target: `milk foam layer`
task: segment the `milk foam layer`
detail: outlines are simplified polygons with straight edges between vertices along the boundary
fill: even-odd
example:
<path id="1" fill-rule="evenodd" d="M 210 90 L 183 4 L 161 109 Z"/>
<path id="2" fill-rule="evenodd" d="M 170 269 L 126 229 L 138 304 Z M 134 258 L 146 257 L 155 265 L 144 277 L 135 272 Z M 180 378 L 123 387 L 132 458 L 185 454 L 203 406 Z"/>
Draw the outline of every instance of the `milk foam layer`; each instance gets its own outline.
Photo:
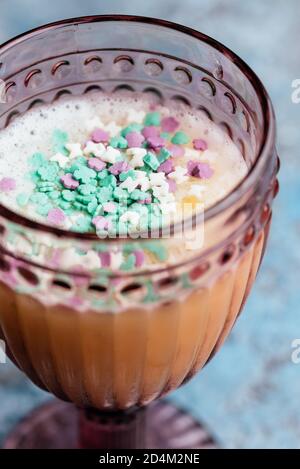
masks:
<path id="1" fill-rule="evenodd" d="M 152 104 L 142 96 L 136 94 L 132 97 L 121 95 L 108 96 L 96 93 L 88 96 L 61 100 L 53 105 L 38 107 L 30 111 L 10 124 L 7 129 L 0 133 L 0 179 L 7 177 L 13 177 L 16 183 L 16 190 L 0 193 L 0 202 L 12 210 L 32 219 L 47 223 L 47 219 L 36 213 L 31 205 L 21 208 L 17 202 L 17 193 L 31 193 L 33 189 L 33 184 L 28 174 L 28 160 L 34 152 L 42 152 L 49 158 L 53 156 L 52 137 L 54 129 L 60 129 L 68 133 L 69 141 L 83 143 L 88 140 L 91 132 L 91 122 L 96 116 L 111 129 L 111 136 L 118 131 L 117 126 L 123 127 L 133 121 L 142 121 L 145 114 L 152 109 Z M 239 150 L 227 135 L 218 127 L 199 111 L 192 110 L 182 105 L 168 103 L 163 106 L 157 106 L 155 110 L 159 111 L 162 116 L 174 116 L 180 123 L 180 129 L 186 132 L 190 138 L 190 142 L 196 138 L 204 138 L 208 145 L 208 150 L 201 152 L 196 152 L 191 144 L 186 147 L 185 156 L 177 160 L 177 164 L 185 167 L 189 159 L 197 158 L 201 161 L 209 163 L 214 173 L 210 179 L 196 180 L 192 178 L 182 184 L 178 185 L 174 195 L 177 202 L 181 202 L 185 196 L 189 194 L 192 185 L 199 185 L 203 190 L 199 191 L 199 200 L 206 209 L 228 194 L 242 179 L 247 174 L 247 167 Z"/>

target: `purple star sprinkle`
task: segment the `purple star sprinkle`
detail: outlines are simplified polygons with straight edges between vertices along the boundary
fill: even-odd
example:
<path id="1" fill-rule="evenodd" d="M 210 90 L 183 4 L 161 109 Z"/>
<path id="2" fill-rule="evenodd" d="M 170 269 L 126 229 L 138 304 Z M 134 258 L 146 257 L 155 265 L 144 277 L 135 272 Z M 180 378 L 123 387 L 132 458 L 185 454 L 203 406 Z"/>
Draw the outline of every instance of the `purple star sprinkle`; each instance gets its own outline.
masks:
<path id="1" fill-rule="evenodd" d="M 173 179 L 169 179 L 167 180 L 169 187 L 169 192 L 173 193 L 176 192 L 176 187 L 177 189 L 176 183 Z"/>
<path id="2" fill-rule="evenodd" d="M 166 117 L 162 119 L 161 124 L 161 125 L 163 132 L 174 132 L 179 126 L 179 122 L 173 117 Z"/>
<path id="3" fill-rule="evenodd" d="M 172 156 L 173 157 L 175 158 L 184 156 L 185 150 L 184 148 L 180 146 L 175 144 L 172 144 L 167 147 L 167 148 L 170 152 Z"/>
<path id="4" fill-rule="evenodd" d="M 213 171 L 209 165 L 208 164 L 190 160 L 187 165 L 188 173 L 191 176 L 203 179 L 208 179 L 213 175 Z"/>
<path id="5" fill-rule="evenodd" d="M 168 174 L 174 171 L 174 167 L 173 163 L 171 159 L 169 159 L 167 160 L 159 166 L 158 171 L 159 172 L 165 172 L 163 173 Z"/>
<path id="6" fill-rule="evenodd" d="M 101 129 L 97 129 L 92 133 L 91 138 L 94 143 L 104 143 L 108 142 L 109 138 L 109 133 Z"/>
<path id="7" fill-rule="evenodd" d="M 198 150 L 203 151 L 207 150 L 208 146 L 207 142 L 205 140 L 198 138 L 200 139 L 194 139 L 193 141 L 193 145 L 194 149 Z"/>
<path id="8" fill-rule="evenodd" d="M 143 135 L 141 133 L 137 132 L 129 132 L 126 136 L 126 138 L 128 145 L 129 148 L 136 148 L 141 147 L 145 139 Z"/>
<path id="9" fill-rule="evenodd" d="M 158 137 L 160 132 L 158 127 L 154 126 L 146 126 L 142 131 L 143 136 L 147 139 L 151 137 Z"/>
<path id="10" fill-rule="evenodd" d="M 159 136 L 155 137 L 149 137 L 147 140 L 149 146 L 154 149 L 160 148 L 164 147 L 165 143 L 165 139 Z"/>
<path id="11" fill-rule="evenodd" d="M 7 192 L 12 191 L 16 189 L 16 182 L 13 178 L 9 178 L 5 177 L 1 179 L 0 184 L 0 191 L 3 192 Z"/>
<path id="12" fill-rule="evenodd" d="M 103 161 L 98 158 L 94 158 L 96 157 L 92 158 L 89 158 L 88 160 L 88 164 L 89 168 L 94 169 L 92 170 L 98 171 L 98 172 L 103 170 L 106 166 L 106 165 Z"/>
<path id="13" fill-rule="evenodd" d="M 135 266 L 136 268 L 140 267 L 144 264 L 145 258 L 144 252 L 141 250 L 135 250 L 133 254 L 134 254 L 136 259 Z"/>
<path id="14" fill-rule="evenodd" d="M 110 267 L 110 261 L 111 263 L 110 254 L 109 252 L 100 252 L 99 255 L 101 262 L 101 266 L 104 267 Z"/>
<path id="15" fill-rule="evenodd" d="M 130 170 L 130 168 L 129 164 L 125 161 L 120 161 L 114 164 L 109 168 L 109 172 L 114 175 L 116 176 L 123 172 L 126 172 Z"/>
<path id="16" fill-rule="evenodd" d="M 63 211 L 61 209 L 57 208 L 54 208 L 50 210 L 47 217 L 48 222 L 55 225 L 59 225 L 63 223 L 65 219 L 65 215 Z"/>
<path id="17" fill-rule="evenodd" d="M 66 188 L 69 189 L 75 189 L 79 186 L 79 182 L 74 179 L 73 178 L 71 173 L 68 173 L 61 177 L 61 181 Z"/>

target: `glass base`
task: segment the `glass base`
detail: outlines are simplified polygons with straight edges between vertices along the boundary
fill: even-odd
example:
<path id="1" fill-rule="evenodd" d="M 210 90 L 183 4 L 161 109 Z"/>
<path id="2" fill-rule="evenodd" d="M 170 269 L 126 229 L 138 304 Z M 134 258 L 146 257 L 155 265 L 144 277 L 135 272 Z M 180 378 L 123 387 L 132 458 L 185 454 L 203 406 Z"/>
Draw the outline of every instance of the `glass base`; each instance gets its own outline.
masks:
<path id="1" fill-rule="evenodd" d="M 5 441 L 3 447 L 5 449 L 78 449 L 78 413 L 74 405 L 55 400 L 36 409 L 17 425 Z M 149 408 L 148 416 L 147 449 L 216 449 L 217 445 L 215 441 L 203 426 L 187 413 L 167 402 L 163 401 L 152 404 Z"/>

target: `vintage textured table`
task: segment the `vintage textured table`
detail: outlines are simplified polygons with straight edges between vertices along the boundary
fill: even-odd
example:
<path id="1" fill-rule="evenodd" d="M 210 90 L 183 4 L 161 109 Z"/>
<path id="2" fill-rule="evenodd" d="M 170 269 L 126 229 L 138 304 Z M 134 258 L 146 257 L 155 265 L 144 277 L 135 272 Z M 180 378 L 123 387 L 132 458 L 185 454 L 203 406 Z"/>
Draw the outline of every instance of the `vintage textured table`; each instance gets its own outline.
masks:
<path id="1" fill-rule="evenodd" d="M 209 366 L 189 384 L 173 394 L 172 399 L 180 405 L 190 410 L 194 416 L 205 421 L 223 446 L 229 448 L 300 448 L 300 414 L 298 401 L 300 393 L 300 366 L 291 362 L 291 342 L 300 335 L 299 305 L 300 251 L 299 243 L 300 231 L 300 159 L 298 155 L 300 144 L 300 105 L 293 104 L 291 98 L 291 82 L 300 76 L 300 61 L 298 50 L 300 35 L 299 23 L 300 3 L 296 0 L 273 0 L 241 2 L 237 0 L 171 0 L 144 2 L 133 0 L 126 6 L 122 0 L 111 0 L 107 2 L 68 0 L 62 2 L 54 0 L 46 6 L 37 0 L 2 0 L 0 7 L 0 42 L 25 30 L 56 19 L 87 14 L 116 13 L 128 13 L 159 17 L 182 23 L 200 30 L 218 39 L 234 50 L 248 62 L 263 80 L 273 100 L 278 120 L 278 148 L 282 161 L 280 197 L 276 201 L 273 228 L 268 250 L 256 284 L 242 316 L 226 344 Z M 18 371 L 10 364 L 0 365 L 0 440 L 20 418 L 39 403 L 49 399 L 48 395 L 38 390 Z"/>

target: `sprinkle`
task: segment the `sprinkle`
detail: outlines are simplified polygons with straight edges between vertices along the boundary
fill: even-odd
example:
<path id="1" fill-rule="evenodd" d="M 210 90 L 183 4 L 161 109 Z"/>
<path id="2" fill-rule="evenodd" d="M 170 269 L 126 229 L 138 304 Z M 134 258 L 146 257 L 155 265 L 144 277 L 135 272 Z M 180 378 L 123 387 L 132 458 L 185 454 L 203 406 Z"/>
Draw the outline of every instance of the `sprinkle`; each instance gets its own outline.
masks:
<path id="1" fill-rule="evenodd" d="M 166 117 L 162 119 L 161 124 L 161 125 L 163 132 L 174 132 L 179 126 L 179 122 L 173 117 Z"/>
<path id="2" fill-rule="evenodd" d="M 38 152 L 35 152 L 31 157 L 29 161 L 30 165 L 31 165 L 32 169 L 36 170 L 41 166 L 43 166 L 47 161 L 45 157 L 42 153 Z"/>
<path id="3" fill-rule="evenodd" d="M 70 173 L 68 173 L 61 177 L 61 181 L 66 188 L 69 189 L 75 189 L 79 186 L 79 182 L 73 179 L 72 174 Z"/>
<path id="4" fill-rule="evenodd" d="M 24 207 L 28 204 L 30 196 L 29 195 L 24 193 L 20 193 L 19 195 L 18 193 L 17 199 L 16 197 L 17 202 L 20 207 Z"/>
<path id="5" fill-rule="evenodd" d="M 149 178 L 151 186 L 160 186 L 165 184 L 166 180 L 165 174 L 162 172 L 158 173 L 153 173 L 149 175 Z"/>
<path id="6" fill-rule="evenodd" d="M 125 161 L 120 161 L 114 164 L 109 168 L 109 172 L 114 175 L 117 176 L 121 173 L 123 173 L 129 171 L 130 167 L 128 163 Z"/>
<path id="7" fill-rule="evenodd" d="M 63 190 L 62 192 L 62 196 L 65 201 L 70 202 L 74 200 L 76 196 L 74 191 L 67 190 Z"/>
<path id="8" fill-rule="evenodd" d="M 165 143 L 165 139 L 159 136 L 154 136 L 156 137 L 149 137 L 147 140 L 148 145 L 152 148 L 154 149 L 161 148 L 163 147 Z"/>
<path id="9" fill-rule="evenodd" d="M 117 149 L 114 148 L 110 146 L 108 146 L 105 152 L 102 156 L 102 160 L 109 163 L 113 164 L 117 162 L 121 157 L 121 152 Z"/>
<path id="10" fill-rule="evenodd" d="M 37 213 L 42 216 L 48 216 L 49 213 L 52 208 L 52 205 L 48 203 L 47 204 L 38 206 L 37 209 Z"/>
<path id="11" fill-rule="evenodd" d="M 72 159 L 83 155 L 82 149 L 80 143 L 76 143 L 72 144 L 71 143 L 67 143 L 66 145 L 65 143 L 65 148 L 68 150 L 69 154 L 69 158 Z"/>
<path id="12" fill-rule="evenodd" d="M 102 157 L 106 150 L 105 146 L 101 143 L 97 144 L 91 141 L 88 141 L 83 151 L 83 153 L 84 155 L 90 157 L 88 156 L 92 155 L 96 157 Z"/>
<path id="13" fill-rule="evenodd" d="M 48 197 L 46 194 L 42 193 L 33 193 L 30 198 L 30 201 L 35 204 L 38 205 L 44 205 L 48 203 Z"/>
<path id="14" fill-rule="evenodd" d="M 97 189 L 95 185 L 88 183 L 86 184 L 81 184 L 77 189 L 80 194 L 84 196 L 90 195 L 95 193 Z"/>
<path id="15" fill-rule="evenodd" d="M 90 180 L 91 179 L 95 178 L 97 174 L 94 170 L 89 168 L 85 166 L 82 166 L 74 172 L 74 177 L 75 179 L 80 181 L 83 183 L 88 183 Z"/>
<path id="16" fill-rule="evenodd" d="M 92 219 L 92 223 L 93 223 L 97 230 L 105 230 L 109 229 L 109 222 L 105 217 L 101 216 L 98 216 Z"/>
<path id="17" fill-rule="evenodd" d="M 50 162 L 40 167 L 37 171 L 37 173 L 43 181 L 47 181 L 54 182 L 56 179 L 58 175 L 58 171 L 59 167 L 56 162 Z"/>
<path id="18" fill-rule="evenodd" d="M 125 138 L 121 136 L 116 136 L 110 139 L 110 146 L 112 146 L 114 148 L 118 148 L 125 149 L 128 147 L 128 143 L 126 139 L 127 138 Z"/>
<path id="19" fill-rule="evenodd" d="M 58 129 L 55 129 L 52 136 L 53 144 L 53 152 L 56 153 L 62 153 L 66 155 L 68 154 L 67 150 L 65 147 L 66 143 L 67 145 L 68 138 L 68 134 Z"/>
<path id="20" fill-rule="evenodd" d="M 121 135 L 124 137 L 126 137 L 128 133 L 133 132 L 139 132 L 143 129 L 143 125 L 137 123 L 133 123 L 129 125 L 121 131 Z"/>
<path id="21" fill-rule="evenodd" d="M 91 138 L 94 143 L 104 143 L 108 142 L 109 138 L 109 133 L 104 130 L 100 128 L 98 128 L 92 132 Z"/>
<path id="22" fill-rule="evenodd" d="M 100 252 L 99 255 L 99 257 L 101 261 L 101 267 L 105 268 L 106 267 L 110 267 L 111 259 L 110 253 L 108 252 Z"/>
<path id="23" fill-rule="evenodd" d="M 139 181 L 130 177 L 127 177 L 125 181 L 121 183 L 119 187 L 122 189 L 126 189 L 129 193 L 133 192 L 137 187 L 139 185 Z"/>
<path id="24" fill-rule="evenodd" d="M 119 269 L 124 259 L 123 253 L 120 251 L 116 252 L 111 252 L 110 255 L 111 259 L 110 266 L 112 270 L 116 270 Z"/>
<path id="25" fill-rule="evenodd" d="M 131 166 L 134 168 L 139 167 L 143 167 L 144 165 L 144 158 L 147 154 L 147 152 L 145 149 L 141 148 L 131 148 L 127 150 L 127 155 L 131 158 L 130 162 L 130 166 Z"/>
<path id="26" fill-rule="evenodd" d="M 136 262 L 136 258 L 134 254 L 130 254 L 127 258 L 122 264 L 121 266 L 121 270 L 125 271 L 129 271 L 133 269 L 135 266 Z"/>
<path id="27" fill-rule="evenodd" d="M 117 125 L 113 120 L 112 122 L 111 122 L 105 126 L 105 130 L 110 133 L 111 136 L 113 137 L 119 134 L 121 130 L 121 127 Z"/>
<path id="28" fill-rule="evenodd" d="M 188 178 L 187 173 L 187 169 L 183 167 L 179 166 L 176 166 L 174 171 L 168 175 L 169 178 L 174 180 L 175 182 L 179 184 L 185 182 Z"/>
<path id="29" fill-rule="evenodd" d="M 50 161 L 56 162 L 61 168 L 65 168 L 65 167 L 69 161 L 69 157 L 66 156 L 61 153 L 55 153 L 50 159 Z"/>
<path id="30" fill-rule="evenodd" d="M 158 159 L 161 164 L 163 163 L 170 158 L 171 154 L 166 148 L 162 148 L 159 153 L 158 158 Z"/>
<path id="31" fill-rule="evenodd" d="M 144 127 L 144 128 L 141 133 L 147 139 L 151 137 L 158 137 L 160 133 L 158 127 L 151 125 L 153 126 L 148 126 Z"/>
<path id="32" fill-rule="evenodd" d="M 172 157 L 176 157 L 175 158 L 179 157 L 183 157 L 185 153 L 185 149 L 183 147 L 173 144 L 172 144 L 167 147 L 168 149 L 171 153 Z"/>
<path id="33" fill-rule="evenodd" d="M 145 255 L 143 251 L 141 250 L 135 250 L 133 253 L 135 257 L 135 267 L 139 268 L 140 267 L 144 264 L 145 260 Z"/>
<path id="34" fill-rule="evenodd" d="M 101 186 L 104 187 L 111 187 L 115 188 L 117 185 L 117 177 L 112 174 L 110 174 L 103 179 L 102 178 Z"/>
<path id="35" fill-rule="evenodd" d="M 143 159 L 144 163 L 150 167 L 153 171 L 156 171 L 160 165 L 160 164 L 156 156 L 152 153 L 147 153 L 145 157 Z"/>
<path id="36" fill-rule="evenodd" d="M 0 180 L 0 191 L 3 192 L 8 192 L 12 191 L 16 189 L 16 182 L 13 178 L 9 178 L 5 177 Z"/>
<path id="37" fill-rule="evenodd" d="M 104 212 L 109 213 L 115 213 L 117 209 L 116 203 L 115 205 L 113 202 L 108 202 L 104 204 L 103 203 L 103 208 Z"/>
<path id="38" fill-rule="evenodd" d="M 176 192 L 177 186 L 175 180 L 171 179 L 168 179 L 167 182 L 169 186 L 169 192 L 172 193 Z"/>
<path id="39" fill-rule="evenodd" d="M 137 178 L 136 173 L 138 171 L 136 171 L 132 169 L 127 170 L 129 171 L 123 172 L 119 175 L 119 179 L 121 182 L 125 181 L 128 177 L 132 177 L 130 178 L 135 179 Z M 141 172 L 144 174 L 142 171 Z"/>
<path id="40" fill-rule="evenodd" d="M 194 139 L 193 141 L 193 145 L 194 149 L 198 150 L 203 151 L 207 150 L 208 146 L 207 142 L 205 140 L 198 138 L 200 139 Z"/>
<path id="41" fill-rule="evenodd" d="M 72 226 L 72 230 L 74 231 L 81 232 L 86 232 L 90 231 L 91 225 L 91 217 L 87 215 L 82 215 L 78 217 L 76 217 L 75 222 Z"/>
<path id="42" fill-rule="evenodd" d="M 153 194 L 156 198 L 160 200 L 161 198 L 166 196 L 169 192 L 169 186 L 167 182 L 164 185 L 153 187 Z"/>
<path id="43" fill-rule="evenodd" d="M 100 204 L 103 204 L 111 200 L 114 190 L 111 186 L 109 187 L 102 187 L 97 193 L 97 198 Z"/>
<path id="44" fill-rule="evenodd" d="M 65 220 L 65 215 L 63 211 L 61 209 L 57 208 L 54 208 L 50 210 L 47 216 L 47 219 L 49 223 L 56 225 L 61 225 Z"/>
<path id="45" fill-rule="evenodd" d="M 189 143 L 189 137 L 183 132 L 181 131 L 177 131 L 173 137 L 172 136 L 171 142 L 174 144 L 180 144 L 180 145 Z"/>
<path id="46" fill-rule="evenodd" d="M 98 172 L 103 170 L 104 169 L 106 165 L 103 161 L 98 158 L 92 157 L 94 158 L 89 158 L 88 163 L 89 168 L 90 168 Z"/>
<path id="47" fill-rule="evenodd" d="M 143 135 L 141 133 L 134 131 L 133 131 L 126 134 L 126 138 L 128 145 L 129 148 L 136 148 L 141 147 L 145 139 Z"/>
<path id="48" fill-rule="evenodd" d="M 160 165 L 158 169 L 158 172 L 165 172 L 163 173 L 168 174 L 174 171 L 174 165 L 172 161 L 172 160 L 169 159 Z"/>
<path id="49" fill-rule="evenodd" d="M 203 179 L 208 179 L 213 175 L 213 171 L 209 165 L 208 164 L 190 160 L 187 165 L 188 173 L 190 176 Z"/>
<path id="50" fill-rule="evenodd" d="M 149 113 L 145 116 L 144 123 L 145 126 L 159 126 L 160 124 L 160 113 L 158 112 L 152 112 L 150 113 Z"/>

